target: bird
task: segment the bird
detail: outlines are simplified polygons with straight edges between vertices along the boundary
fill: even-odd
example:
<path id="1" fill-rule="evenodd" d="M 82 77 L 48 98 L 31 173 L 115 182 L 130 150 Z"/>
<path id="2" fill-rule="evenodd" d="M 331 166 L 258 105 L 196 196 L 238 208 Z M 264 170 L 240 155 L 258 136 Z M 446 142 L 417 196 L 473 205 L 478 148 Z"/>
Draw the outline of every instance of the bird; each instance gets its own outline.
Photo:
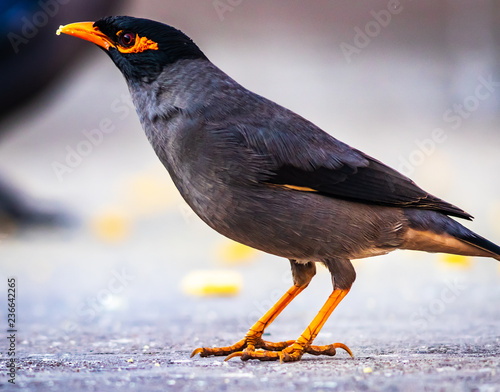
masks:
<path id="1" fill-rule="evenodd" d="M 407 177 L 376 159 L 338 140 L 301 116 L 243 87 L 212 63 L 192 39 L 176 28 L 156 21 L 128 16 L 110 16 L 91 22 L 72 23 L 59 28 L 57 32 L 87 40 L 104 50 L 124 76 L 143 129 L 158 158 L 168 171 L 180 194 L 196 214 L 215 231 L 237 242 L 290 261 L 293 285 L 249 330 L 241 340 L 227 347 L 196 347 L 191 356 L 226 356 L 226 360 L 236 357 L 246 360 L 293 362 L 301 360 L 304 354 L 333 356 L 340 348 L 353 356 L 348 346 L 342 343 L 317 346 L 312 343 L 331 314 L 348 293 L 357 276 L 351 260 L 365 258 L 401 249 L 495 258 L 500 261 L 500 247 L 462 225 L 454 217 L 472 221 L 472 216 L 463 210 L 423 190 Z M 316 263 L 323 264 L 330 271 L 333 289 L 320 311 L 297 339 L 280 342 L 263 340 L 264 331 L 293 299 L 307 287 L 316 272 Z"/>

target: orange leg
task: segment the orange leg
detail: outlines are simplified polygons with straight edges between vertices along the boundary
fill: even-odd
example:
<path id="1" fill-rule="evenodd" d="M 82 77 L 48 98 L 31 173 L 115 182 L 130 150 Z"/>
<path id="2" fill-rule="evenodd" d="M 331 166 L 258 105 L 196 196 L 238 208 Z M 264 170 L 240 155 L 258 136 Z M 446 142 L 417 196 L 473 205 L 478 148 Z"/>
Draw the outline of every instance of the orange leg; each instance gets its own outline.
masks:
<path id="1" fill-rule="evenodd" d="M 276 343 L 268 342 L 260 339 L 266 327 L 271 324 L 274 320 L 291 301 L 308 286 L 306 285 L 293 285 L 277 302 L 271 309 L 252 326 L 244 338 L 232 346 L 215 348 L 198 348 L 193 351 L 191 357 L 199 353 L 201 357 L 214 356 L 223 356 L 232 354 L 228 359 L 238 354 L 244 349 L 253 352 L 258 348 L 274 351 L 278 350 L 282 350 L 292 344 L 294 340 Z"/>
<path id="2" fill-rule="evenodd" d="M 279 360 L 283 362 L 299 361 L 304 353 L 309 353 L 313 355 L 328 355 L 333 356 L 336 352 L 336 348 L 341 348 L 345 350 L 352 356 L 351 350 L 345 345 L 341 343 L 336 343 L 324 346 L 311 346 L 312 343 L 333 311 L 350 290 L 335 289 L 319 312 L 310 324 L 297 340 L 287 347 L 278 352 L 269 351 L 255 350 L 249 346 L 242 352 L 235 352 L 226 359 L 229 359 L 236 356 L 240 356 L 242 360 L 254 359 L 265 360 Z"/>

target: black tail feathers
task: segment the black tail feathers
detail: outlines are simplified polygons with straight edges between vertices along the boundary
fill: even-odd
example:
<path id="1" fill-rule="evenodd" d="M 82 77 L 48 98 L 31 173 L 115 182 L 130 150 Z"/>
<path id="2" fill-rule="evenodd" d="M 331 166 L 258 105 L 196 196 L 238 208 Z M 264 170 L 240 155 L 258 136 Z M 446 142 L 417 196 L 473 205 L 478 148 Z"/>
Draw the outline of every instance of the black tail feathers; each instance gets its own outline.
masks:
<path id="1" fill-rule="evenodd" d="M 458 222 L 444 214 L 433 211 L 425 211 L 413 209 L 406 209 L 405 214 L 409 220 L 410 228 L 420 231 L 430 231 L 436 234 L 448 235 L 483 252 L 484 254 L 478 254 L 478 256 L 490 256 L 500 261 L 500 246 L 475 233 Z"/>

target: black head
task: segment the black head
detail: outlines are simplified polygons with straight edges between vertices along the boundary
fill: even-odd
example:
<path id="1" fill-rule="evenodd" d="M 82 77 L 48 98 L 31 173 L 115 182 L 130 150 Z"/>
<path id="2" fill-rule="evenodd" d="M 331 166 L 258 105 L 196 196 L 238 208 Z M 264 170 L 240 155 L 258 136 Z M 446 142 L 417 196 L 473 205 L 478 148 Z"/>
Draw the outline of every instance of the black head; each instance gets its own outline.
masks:
<path id="1" fill-rule="evenodd" d="M 125 16 L 104 17 L 94 23 L 87 22 L 71 24 L 61 27 L 58 31 L 85 39 L 95 43 L 105 50 L 129 82 L 152 82 L 165 67 L 183 59 L 208 59 L 191 39 L 179 30 L 172 27 L 155 21 Z"/>

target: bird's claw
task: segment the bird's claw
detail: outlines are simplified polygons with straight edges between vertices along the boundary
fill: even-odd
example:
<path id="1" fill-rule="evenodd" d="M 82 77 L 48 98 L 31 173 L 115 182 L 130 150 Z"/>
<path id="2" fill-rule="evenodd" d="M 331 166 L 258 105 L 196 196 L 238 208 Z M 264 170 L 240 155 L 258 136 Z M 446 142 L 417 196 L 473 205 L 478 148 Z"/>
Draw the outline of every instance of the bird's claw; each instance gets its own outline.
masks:
<path id="1" fill-rule="evenodd" d="M 247 361 L 253 359 L 263 361 L 273 361 L 280 360 L 280 362 L 291 362 L 300 360 L 302 356 L 306 351 L 304 348 L 295 343 L 291 346 L 287 347 L 280 351 L 256 350 L 252 347 L 253 348 L 247 348 L 242 351 L 233 353 L 226 358 L 225 361 L 235 357 L 240 357 L 242 361 Z"/>
<path id="2" fill-rule="evenodd" d="M 340 348 L 346 351 L 353 358 L 352 352 L 346 344 L 337 343 L 321 346 L 312 346 L 314 345 L 305 346 L 294 341 L 289 341 L 277 343 L 273 343 L 262 341 L 256 346 L 248 345 L 245 339 L 232 346 L 219 348 L 198 348 L 190 355 L 192 357 L 199 353 L 201 357 L 227 355 L 224 361 L 228 361 L 233 358 L 240 357 L 243 362 L 252 359 L 263 361 L 271 361 L 280 360 L 280 362 L 290 362 L 299 361 L 305 352 L 312 355 L 325 355 L 332 356 L 336 355 L 336 349 Z M 259 348 L 265 348 L 264 350 Z"/>
<path id="3" fill-rule="evenodd" d="M 203 357 L 204 348 L 196 348 L 191 354 L 190 358 L 194 357 L 196 354 L 200 354 L 201 357 Z"/>
<path id="4" fill-rule="evenodd" d="M 233 358 L 236 357 L 242 357 L 243 355 L 243 351 L 237 351 L 239 352 L 234 352 L 226 357 L 224 361 L 228 361 Z"/>
<path id="5" fill-rule="evenodd" d="M 197 348 L 191 353 L 191 358 L 195 356 L 196 354 L 200 354 L 200 357 L 217 356 L 224 356 L 240 351 L 246 347 L 247 343 L 245 339 L 244 339 L 231 346 L 223 347 L 212 347 L 214 348 L 204 347 Z"/>
<path id="6" fill-rule="evenodd" d="M 343 348 L 352 358 L 353 355 L 350 349 L 344 344 L 338 343 L 322 346 L 314 346 L 310 345 L 305 347 L 299 343 L 296 342 L 291 345 L 278 352 L 272 351 L 256 350 L 258 351 L 251 351 L 247 349 L 237 355 L 232 355 L 231 358 L 235 356 L 240 356 L 242 360 L 257 359 L 261 361 L 265 361 L 280 360 L 280 362 L 290 362 L 299 361 L 305 353 L 313 355 L 322 355 L 335 356 L 337 348 Z M 226 358 L 227 361 L 230 358 Z"/>
<path id="7" fill-rule="evenodd" d="M 248 336 L 231 346 L 210 348 L 206 347 L 197 348 L 191 353 L 191 358 L 198 354 L 202 357 L 215 356 L 224 356 L 229 355 L 226 360 L 230 359 L 236 356 L 241 356 L 243 360 L 254 359 L 246 356 L 245 352 L 255 352 L 255 348 L 266 350 L 261 352 L 267 352 L 280 351 L 291 345 L 296 341 L 292 340 L 279 342 L 270 342 L 262 340 L 260 337 Z"/>
<path id="8" fill-rule="evenodd" d="M 347 352 L 351 357 L 352 358 L 354 358 L 352 352 L 349 348 L 349 347 L 342 343 L 336 343 L 332 344 L 323 346 L 310 346 L 304 351 L 312 355 L 324 355 L 333 356 L 336 354 L 336 350 L 337 348 L 341 348 Z"/>
<path id="9" fill-rule="evenodd" d="M 235 357 L 240 357 L 242 361 L 247 361 L 251 359 L 256 359 L 262 361 L 271 361 L 280 359 L 280 352 L 272 351 L 260 350 L 248 349 L 248 348 L 242 351 L 233 353 L 224 360 L 227 361 Z"/>

